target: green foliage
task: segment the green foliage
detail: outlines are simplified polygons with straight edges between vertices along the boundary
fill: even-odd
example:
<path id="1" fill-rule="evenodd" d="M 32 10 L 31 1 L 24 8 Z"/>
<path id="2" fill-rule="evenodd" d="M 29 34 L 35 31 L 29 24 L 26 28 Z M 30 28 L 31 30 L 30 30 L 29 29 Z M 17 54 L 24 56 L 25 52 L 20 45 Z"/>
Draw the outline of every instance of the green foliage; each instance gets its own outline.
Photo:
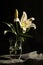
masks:
<path id="1" fill-rule="evenodd" d="M 8 31 L 5 33 L 10 32 L 11 32 L 15 34 L 16 36 L 17 34 L 13 25 L 13 24 L 5 22 L 2 23 L 5 23 L 10 29 L 11 30 L 6 30 L 3 32 Z"/>
<path id="2" fill-rule="evenodd" d="M 33 37 L 31 35 L 27 35 L 26 33 L 19 32 L 18 25 L 17 21 L 16 24 L 16 30 L 13 24 L 12 23 L 2 22 L 4 23 L 11 29 L 9 30 L 5 30 L 4 33 L 5 34 L 8 32 L 14 33 L 15 35 L 23 37 Z M 16 31 L 17 28 L 17 33 Z"/>

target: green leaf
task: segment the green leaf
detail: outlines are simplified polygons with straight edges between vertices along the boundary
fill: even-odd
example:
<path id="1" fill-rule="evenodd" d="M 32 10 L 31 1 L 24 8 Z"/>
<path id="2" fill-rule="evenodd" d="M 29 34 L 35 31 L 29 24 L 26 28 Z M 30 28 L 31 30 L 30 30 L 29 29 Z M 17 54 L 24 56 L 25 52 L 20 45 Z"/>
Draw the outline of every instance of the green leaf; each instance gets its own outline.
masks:
<path id="1" fill-rule="evenodd" d="M 14 33 L 16 36 L 17 34 L 13 25 L 13 24 L 5 22 L 2 23 L 6 24 L 11 30 L 13 34 Z"/>
<path id="2" fill-rule="evenodd" d="M 33 37 L 31 35 L 27 35 L 25 34 L 19 33 L 20 36 L 25 37 Z"/>
<path id="3" fill-rule="evenodd" d="M 9 31 L 5 30 L 4 33 L 4 35 Z"/>
<path id="4" fill-rule="evenodd" d="M 8 33 L 9 32 L 13 32 L 10 30 L 4 30 L 4 35 Z"/>
<path id="5" fill-rule="evenodd" d="M 5 24 L 9 27 L 11 27 L 11 24 L 6 22 L 2 22 Z"/>

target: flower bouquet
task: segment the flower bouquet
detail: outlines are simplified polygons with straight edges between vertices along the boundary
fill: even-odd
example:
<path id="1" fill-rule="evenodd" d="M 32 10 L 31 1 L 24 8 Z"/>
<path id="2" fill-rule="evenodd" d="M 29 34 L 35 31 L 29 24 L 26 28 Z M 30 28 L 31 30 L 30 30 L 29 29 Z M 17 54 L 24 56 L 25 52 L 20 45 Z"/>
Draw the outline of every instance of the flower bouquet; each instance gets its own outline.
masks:
<path id="1" fill-rule="evenodd" d="M 36 25 L 33 23 L 31 22 L 35 20 L 36 19 L 32 17 L 28 19 L 27 20 L 27 15 L 25 11 L 23 11 L 23 14 L 20 20 L 18 15 L 19 15 L 17 8 L 15 11 L 14 26 L 12 23 L 4 22 L 10 29 L 11 30 L 5 30 L 4 33 L 5 34 L 8 32 L 10 32 L 14 34 L 15 35 L 16 35 L 16 37 L 15 43 L 11 42 L 15 40 L 11 38 L 9 39 L 10 45 L 10 49 L 9 47 L 10 52 L 10 56 L 15 55 L 15 56 L 19 56 L 19 58 L 21 58 L 22 50 L 22 44 L 25 40 L 27 37 L 32 37 L 28 34 L 29 35 L 25 34 L 31 29 L 29 28 L 34 27 L 34 29 L 36 29 Z M 15 37 L 15 36 L 14 36 L 14 37 Z"/>

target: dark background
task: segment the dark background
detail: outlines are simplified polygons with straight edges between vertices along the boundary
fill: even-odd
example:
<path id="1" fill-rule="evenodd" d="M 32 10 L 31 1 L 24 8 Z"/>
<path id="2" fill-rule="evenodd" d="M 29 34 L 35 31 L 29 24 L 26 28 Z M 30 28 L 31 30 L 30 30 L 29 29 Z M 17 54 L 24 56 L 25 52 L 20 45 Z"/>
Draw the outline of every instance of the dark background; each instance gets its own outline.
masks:
<path id="1" fill-rule="evenodd" d="M 33 37 L 34 38 L 28 38 L 27 40 L 23 45 L 23 53 L 32 52 L 30 51 L 35 51 L 35 50 L 39 52 L 37 53 L 43 53 L 43 4 L 42 0 L 1 0 L 0 3 L 0 54 L 8 54 L 9 52 L 9 45 L 10 45 L 8 41 L 8 39 L 11 35 L 12 34 L 7 34 L 5 37 L 3 33 L 4 31 L 4 30 L 8 28 L 4 23 L 3 25 L 3 21 L 6 22 L 13 22 L 14 16 L 14 10 L 17 9 L 18 9 L 19 13 L 19 17 L 23 16 L 22 15 L 22 12 L 25 11 L 26 11 L 26 12 L 28 16 L 28 18 L 32 17 L 36 18 L 35 19 L 34 23 L 36 24 L 37 28 L 35 31 L 33 28 L 31 28 L 30 33 Z"/>

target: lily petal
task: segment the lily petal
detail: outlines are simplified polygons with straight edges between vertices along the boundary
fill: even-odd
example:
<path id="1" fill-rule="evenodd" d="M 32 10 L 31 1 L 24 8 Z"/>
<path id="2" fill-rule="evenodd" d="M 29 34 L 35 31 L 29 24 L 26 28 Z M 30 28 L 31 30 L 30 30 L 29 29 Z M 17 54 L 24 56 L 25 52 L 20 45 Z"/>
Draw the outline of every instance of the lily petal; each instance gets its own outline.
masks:
<path id="1" fill-rule="evenodd" d="M 23 14 L 21 18 L 21 22 L 24 21 L 28 20 L 27 19 L 27 15 L 25 11 L 23 11 Z"/>
<path id="2" fill-rule="evenodd" d="M 32 21 L 29 19 L 27 19 L 26 22 L 26 28 L 30 28 Z"/>
<path id="3" fill-rule="evenodd" d="M 27 32 L 26 31 L 26 28 L 23 28 L 23 33 Z"/>
<path id="4" fill-rule="evenodd" d="M 30 19 L 30 21 L 34 21 L 35 19 L 36 18 L 32 17 L 28 19 Z"/>
<path id="5" fill-rule="evenodd" d="M 15 21 L 13 22 L 19 22 L 20 21 L 19 18 L 17 18 L 13 20 Z"/>
<path id="6" fill-rule="evenodd" d="M 36 29 L 36 25 L 33 23 L 32 22 L 31 27 L 35 27 L 33 28 Z"/>

